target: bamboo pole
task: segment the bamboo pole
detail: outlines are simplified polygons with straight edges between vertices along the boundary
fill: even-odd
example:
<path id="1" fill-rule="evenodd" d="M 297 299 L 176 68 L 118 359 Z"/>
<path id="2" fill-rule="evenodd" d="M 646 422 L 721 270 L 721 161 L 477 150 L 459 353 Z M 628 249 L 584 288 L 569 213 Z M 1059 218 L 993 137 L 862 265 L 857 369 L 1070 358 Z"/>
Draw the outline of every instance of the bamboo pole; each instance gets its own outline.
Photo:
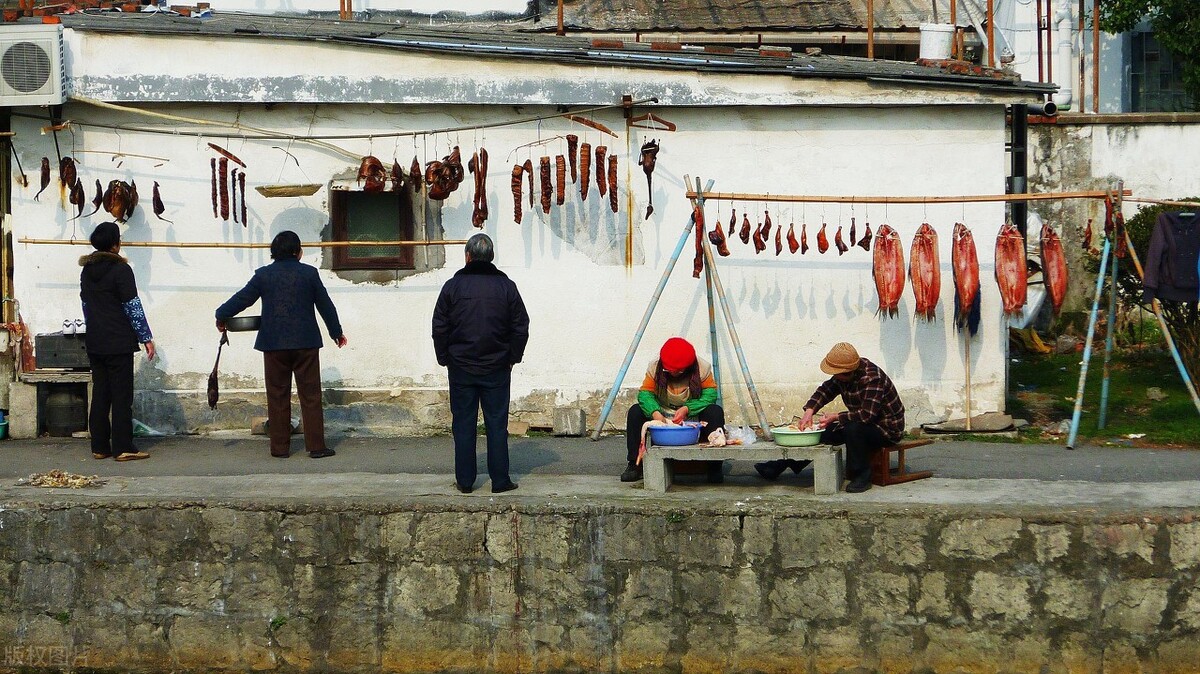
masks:
<path id="1" fill-rule="evenodd" d="M 430 241 L 327 241 L 302 243 L 301 247 L 318 248 L 366 247 L 387 246 L 424 246 L 465 244 L 467 240 L 434 240 Z M 270 249 L 271 243 L 181 242 L 157 242 L 127 241 L 122 240 L 121 247 L 168 248 L 219 248 L 242 249 Z M 17 242 L 22 244 L 39 245 L 91 245 L 87 239 L 74 239 L 70 240 L 21 238 Z"/>
<path id="2" fill-rule="evenodd" d="M 719 384 L 720 380 L 719 351 L 715 305 L 715 295 L 713 278 L 714 272 L 713 266 L 706 261 L 705 272 L 706 295 L 709 325 L 710 352 L 714 381 L 718 382 L 717 393 L 717 404 L 724 407 L 722 388 Z M 702 195 L 691 202 L 700 210 L 703 222 L 705 222 L 704 209 L 705 200 Z M 700 191 L 700 178 L 696 177 L 696 190 Z M 702 229 L 701 235 L 705 234 Z"/>
<path id="3" fill-rule="evenodd" d="M 1043 13 L 1043 0 L 1036 0 L 1035 18 L 1037 39 L 1036 37 L 1038 65 L 1038 82 L 1042 84 L 1045 80 L 1044 61 L 1043 51 L 1044 53 L 1043 38 L 1044 38 L 1042 25 Z"/>
<path id="4" fill-rule="evenodd" d="M 1116 319 L 1116 305 L 1119 259 L 1114 253 L 1112 260 L 1109 300 L 1107 319 L 1108 323 L 1106 333 L 1100 403 L 1097 428 L 1104 429 L 1107 421 L 1107 410 L 1111 372 L 1111 361 L 1114 344 Z"/>
<path id="5" fill-rule="evenodd" d="M 1112 195 L 1111 191 L 1099 191 L 1098 190 L 1029 194 L 962 195 L 958 196 L 830 196 L 708 192 L 703 195 L 707 198 L 736 201 L 760 201 L 783 202 L 825 203 L 870 203 L 893 204 L 909 203 L 916 204 L 1030 201 L 1068 199 L 1081 198 L 1102 199 Z M 692 198 L 699 195 L 689 187 L 686 196 Z M 1126 189 L 1125 194 L 1133 194 Z"/>
<path id="6" fill-rule="evenodd" d="M 972 429 L 971 423 L 972 411 L 971 388 L 971 355 L 970 344 L 972 338 L 968 330 L 965 345 L 965 430 L 969 433 Z"/>
<path id="7" fill-rule="evenodd" d="M 1111 239 L 1105 237 L 1101 255 L 1101 265 L 1097 277 L 1095 297 L 1089 318 L 1089 322 L 1081 365 L 1081 369 L 1066 448 L 1073 451 L 1078 431 L 1082 410 L 1085 385 L 1099 309 L 1099 304 L 1102 296 L 1108 262 L 1112 250 Z"/>
<path id="8" fill-rule="evenodd" d="M 867 58 L 874 60 L 874 28 L 875 24 L 874 15 L 874 0 L 867 0 Z"/>
<path id="9" fill-rule="evenodd" d="M 1100 67 L 1100 35 L 1099 12 L 1099 0 L 1093 0 L 1093 10 L 1092 41 L 1093 53 L 1092 64 L 1093 70 L 1092 74 L 1093 96 L 1092 105 L 1093 113 L 1099 113 L 1099 97 L 1100 85 L 1099 81 Z"/>

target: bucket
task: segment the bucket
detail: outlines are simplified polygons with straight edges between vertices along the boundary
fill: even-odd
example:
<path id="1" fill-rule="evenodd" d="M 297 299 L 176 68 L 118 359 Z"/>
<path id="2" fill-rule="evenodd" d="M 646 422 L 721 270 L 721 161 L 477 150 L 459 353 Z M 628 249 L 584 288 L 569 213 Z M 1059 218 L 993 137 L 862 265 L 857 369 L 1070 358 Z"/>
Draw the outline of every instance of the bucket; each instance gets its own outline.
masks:
<path id="1" fill-rule="evenodd" d="M 87 430 L 87 401 L 84 393 L 67 390 L 59 390 L 49 394 L 45 406 L 45 418 L 46 432 L 52 437 L 70 437 L 73 432 Z"/>
<path id="2" fill-rule="evenodd" d="M 9 421 L 5 420 L 0 422 L 0 439 L 3 439 L 7 437 L 8 429 L 8 422 Z"/>
<path id="3" fill-rule="evenodd" d="M 930 60 L 945 60 L 951 58 L 951 47 L 956 27 L 952 24 L 928 23 L 921 23 L 920 28 L 920 39 L 919 58 Z"/>

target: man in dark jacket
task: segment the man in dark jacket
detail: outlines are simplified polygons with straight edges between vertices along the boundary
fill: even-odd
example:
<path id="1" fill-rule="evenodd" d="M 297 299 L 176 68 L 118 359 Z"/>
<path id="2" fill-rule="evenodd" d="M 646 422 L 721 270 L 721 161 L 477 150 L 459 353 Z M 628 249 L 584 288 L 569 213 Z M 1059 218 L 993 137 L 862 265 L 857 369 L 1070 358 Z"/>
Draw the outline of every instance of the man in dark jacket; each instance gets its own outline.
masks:
<path id="1" fill-rule="evenodd" d="M 465 266 L 443 286 L 433 313 L 432 334 L 438 363 L 448 368 L 449 391 L 455 452 L 456 483 L 460 492 L 471 493 L 476 477 L 476 435 L 479 409 L 482 405 L 487 442 L 487 463 L 493 494 L 517 489 L 509 474 L 508 435 L 507 430 L 512 366 L 521 361 L 528 339 L 529 317 L 515 283 L 495 267 L 493 241 L 480 232 L 469 239 L 465 249 Z"/>
<path id="2" fill-rule="evenodd" d="M 340 349 L 347 344 L 336 310 L 316 268 L 301 263 L 302 250 L 299 237 L 293 231 L 282 231 L 273 239 L 271 246 L 272 264 L 257 269 L 249 283 L 216 310 L 216 328 L 225 332 L 225 322 L 261 298 L 261 320 L 254 348 L 263 352 L 268 411 L 268 430 L 272 457 L 287 458 L 290 454 L 291 414 L 291 380 L 295 377 L 300 404 L 305 446 L 311 458 L 333 457 L 335 451 L 326 447 L 321 392 L 319 349 L 323 346 L 314 311 L 320 314 L 331 337 Z"/>
<path id="3" fill-rule="evenodd" d="M 99 459 L 114 457 L 118 462 L 148 458 L 149 454 L 137 451 L 133 445 L 132 407 L 134 386 L 133 373 L 133 354 L 144 344 L 148 360 L 153 360 L 156 353 L 152 335 L 138 295 L 133 272 L 127 260 L 120 255 L 120 229 L 113 221 L 98 224 L 90 236 L 95 252 L 80 258 L 79 263 L 82 268 L 80 280 L 82 306 L 86 324 L 85 344 L 92 375 L 92 395 L 89 424 L 93 457 Z"/>

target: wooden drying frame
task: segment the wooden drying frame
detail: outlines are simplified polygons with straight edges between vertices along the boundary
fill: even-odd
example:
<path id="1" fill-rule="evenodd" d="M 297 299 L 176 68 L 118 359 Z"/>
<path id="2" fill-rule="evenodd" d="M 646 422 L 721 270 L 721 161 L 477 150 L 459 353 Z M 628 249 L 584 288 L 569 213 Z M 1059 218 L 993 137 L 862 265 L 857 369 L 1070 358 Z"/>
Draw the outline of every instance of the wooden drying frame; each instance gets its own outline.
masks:
<path id="1" fill-rule="evenodd" d="M 144 242 L 123 240 L 120 247 L 171 248 L 211 248 L 264 249 L 270 248 L 271 243 L 181 242 Z M 436 240 L 432 241 L 356 241 L 302 242 L 301 247 L 322 248 L 330 248 L 368 246 L 421 246 L 466 244 L 468 240 Z M 19 238 L 16 243 L 39 245 L 91 245 L 87 239 L 68 240 Z"/>
<path id="2" fill-rule="evenodd" d="M 757 201 L 780 202 L 875 204 L 911 204 L 1030 201 L 1084 198 L 1104 199 L 1112 196 L 1114 192 L 1101 190 L 1045 193 L 943 196 L 826 196 L 707 192 L 698 192 L 689 188 L 684 195 L 690 199 L 700 196 L 710 199 L 733 201 Z M 1132 195 L 1132 190 L 1123 190 L 1122 195 L 1127 196 Z"/>

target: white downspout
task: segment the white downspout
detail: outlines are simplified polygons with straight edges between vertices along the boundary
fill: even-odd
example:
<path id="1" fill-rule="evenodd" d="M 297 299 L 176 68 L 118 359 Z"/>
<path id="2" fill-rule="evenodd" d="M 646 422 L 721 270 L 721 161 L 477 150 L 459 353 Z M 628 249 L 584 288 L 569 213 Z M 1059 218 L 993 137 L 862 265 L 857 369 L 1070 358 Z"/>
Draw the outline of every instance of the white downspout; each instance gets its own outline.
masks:
<path id="1" fill-rule="evenodd" d="M 1057 93 L 1053 94 L 1052 99 L 1061 111 L 1066 111 L 1071 109 L 1073 94 L 1072 86 L 1074 62 L 1073 45 L 1073 23 L 1071 10 L 1068 2 L 1064 2 L 1055 17 L 1057 40 L 1056 44 L 1057 52 L 1054 61 L 1054 80 L 1060 87 Z"/>

